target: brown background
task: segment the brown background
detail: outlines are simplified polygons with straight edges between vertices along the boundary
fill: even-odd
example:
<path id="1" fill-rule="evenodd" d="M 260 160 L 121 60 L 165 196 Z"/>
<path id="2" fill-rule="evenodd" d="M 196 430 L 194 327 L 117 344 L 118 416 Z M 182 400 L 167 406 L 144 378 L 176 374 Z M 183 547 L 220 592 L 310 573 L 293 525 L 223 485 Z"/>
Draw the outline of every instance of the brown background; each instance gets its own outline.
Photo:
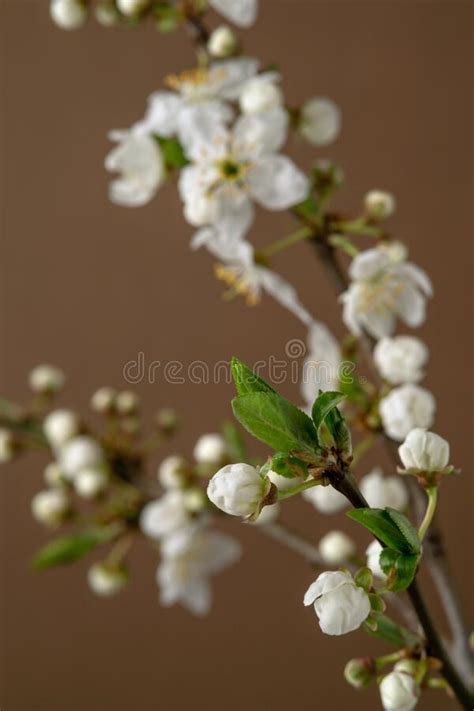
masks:
<path id="1" fill-rule="evenodd" d="M 149 206 L 134 211 L 109 204 L 106 193 L 108 179 L 102 167 L 110 127 L 125 127 L 142 114 L 146 96 L 160 85 L 162 76 L 193 64 L 192 52 L 183 36 L 161 37 L 150 27 L 135 31 L 104 30 L 93 23 L 75 33 L 60 32 L 49 21 L 46 2 L 3 0 L 1 17 L 3 61 L 2 188 L 2 391 L 10 397 L 26 398 L 25 374 L 36 362 L 51 361 L 63 365 L 71 380 L 64 400 L 85 410 L 90 393 L 102 383 L 123 386 L 122 366 L 142 351 L 146 360 L 218 361 L 235 353 L 252 362 L 272 354 L 281 358 L 287 338 L 306 335 L 297 322 L 269 299 L 252 311 L 239 302 L 224 303 L 207 254 L 188 251 L 190 229 L 184 224 L 175 190 L 171 185 Z M 43 459 L 33 456 L 1 471 L 2 514 L 1 711 L 182 711 L 186 709 L 270 711 L 330 711 L 377 703 L 373 690 L 357 696 L 340 678 L 345 660 L 375 647 L 359 633 L 336 639 L 321 636 L 314 615 L 300 603 L 312 575 L 306 564 L 256 532 L 232 522 L 227 525 L 245 541 L 243 562 L 215 580 L 216 606 L 207 620 L 196 620 L 180 608 L 161 610 L 154 581 L 155 555 L 145 545 L 133 555 L 135 581 L 121 597 L 107 603 L 92 597 L 84 581 L 85 565 L 34 577 L 28 570 L 28 559 L 46 536 L 29 516 L 29 500 L 41 486 Z M 399 204 L 392 231 L 410 245 L 413 260 L 427 268 L 437 288 L 422 335 L 432 347 L 427 386 L 436 391 L 439 406 L 436 427 L 452 444 L 453 461 L 464 469 L 463 476 L 445 485 L 440 506 L 454 566 L 469 599 L 472 529 L 472 350 L 470 337 L 472 318 L 471 125 L 471 7 L 469 2 L 265 1 L 259 23 L 245 35 L 247 51 L 281 63 L 289 102 L 314 94 L 332 96 L 344 110 L 344 131 L 336 144 L 316 155 L 333 157 L 345 168 L 347 183 L 338 200 L 344 209 L 356 210 L 365 191 L 373 186 L 394 190 Z M 199 432 L 214 429 L 229 412 L 230 386 L 168 385 L 160 375 L 154 385 L 138 385 L 149 417 L 159 405 L 171 404 L 181 411 L 185 426 L 175 446 L 188 453 Z M 338 332 L 339 309 L 321 272 L 303 245 L 274 263 L 291 281 L 298 282 L 303 301 Z M 302 502 L 288 506 L 287 516 L 316 540 L 328 526 L 351 527 L 342 517 L 327 521 Z M 264 217 L 252 234 L 261 245 L 286 234 L 288 219 Z M 420 709 L 448 709 L 449 701 L 432 692 Z M 295 156 L 307 166 L 314 155 L 296 145 Z M 296 387 L 286 386 L 287 394 L 297 397 Z"/>

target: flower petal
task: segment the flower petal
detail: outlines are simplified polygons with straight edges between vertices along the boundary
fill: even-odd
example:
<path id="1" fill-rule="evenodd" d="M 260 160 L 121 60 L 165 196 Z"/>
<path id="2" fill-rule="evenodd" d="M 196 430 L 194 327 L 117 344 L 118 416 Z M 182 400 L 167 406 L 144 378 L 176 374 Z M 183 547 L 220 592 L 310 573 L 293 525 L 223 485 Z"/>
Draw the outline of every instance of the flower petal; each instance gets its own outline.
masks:
<path id="1" fill-rule="evenodd" d="M 218 12 L 235 24 L 242 27 L 249 27 L 255 22 L 258 9 L 258 4 L 257 0 L 209 0 L 211 6 Z"/>
<path id="2" fill-rule="evenodd" d="M 280 155 L 262 157 L 250 171 L 248 176 L 250 191 L 255 200 L 270 210 L 281 210 L 286 209 L 304 200 L 309 190 L 309 182 L 307 178 L 288 157 Z"/>

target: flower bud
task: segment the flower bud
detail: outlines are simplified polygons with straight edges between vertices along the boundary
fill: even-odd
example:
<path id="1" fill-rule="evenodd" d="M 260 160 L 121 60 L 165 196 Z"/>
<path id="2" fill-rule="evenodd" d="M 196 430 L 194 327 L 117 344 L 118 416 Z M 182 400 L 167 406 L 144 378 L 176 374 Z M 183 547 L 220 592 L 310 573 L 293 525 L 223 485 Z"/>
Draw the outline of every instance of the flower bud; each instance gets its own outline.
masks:
<path id="1" fill-rule="evenodd" d="M 196 443 L 193 454 L 195 461 L 201 464 L 216 465 L 220 464 L 228 455 L 226 442 L 220 434 L 214 433 L 210 433 L 201 436 Z"/>
<path id="2" fill-rule="evenodd" d="M 95 10 L 95 16 L 98 23 L 104 27 L 111 27 L 117 24 L 120 20 L 120 16 L 113 2 L 106 2 L 108 1 L 100 3 Z"/>
<path id="3" fill-rule="evenodd" d="M 358 658 L 350 660 L 346 665 L 344 671 L 344 675 L 347 682 L 356 689 L 363 689 L 368 687 L 375 677 L 375 671 L 376 671 L 374 662 L 371 658 L 367 657 L 365 658 Z"/>
<path id="4" fill-rule="evenodd" d="M 328 99 L 315 97 L 306 102 L 301 109 L 299 129 L 302 136 L 310 143 L 317 146 L 323 146 L 328 144 L 335 140 L 340 132 L 341 124 L 341 113 L 339 107 L 332 101 Z"/>
<path id="5" fill-rule="evenodd" d="M 251 523 L 258 526 L 265 526 L 269 524 L 274 522 L 278 518 L 280 511 L 280 505 L 277 501 L 276 503 L 269 505 L 264 506 L 256 519 Z"/>
<path id="6" fill-rule="evenodd" d="M 118 412 L 122 415 L 128 415 L 132 414 L 136 412 L 139 406 L 139 399 L 136 393 L 129 391 L 122 391 L 117 394 L 116 399 L 116 408 Z"/>
<path id="7" fill-rule="evenodd" d="M 207 494 L 212 503 L 220 509 L 231 515 L 246 517 L 254 516 L 258 513 L 262 502 L 268 492 L 271 485 L 268 479 L 262 476 L 256 468 L 248 464 L 239 463 L 224 466 L 213 476 L 208 485 Z"/>
<path id="8" fill-rule="evenodd" d="M 393 389 L 389 394 L 380 401 L 379 410 L 384 430 L 389 437 L 397 441 L 402 442 L 413 428 L 428 428 L 433 424 L 436 407 L 436 401 L 431 392 L 414 384 L 409 383 Z"/>
<path id="9" fill-rule="evenodd" d="M 420 428 L 415 428 L 408 435 L 403 443 L 399 448 L 399 455 L 402 462 L 407 470 L 415 470 L 425 472 L 441 472 L 448 466 L 450 453 L 449 443 L 444 439 L 438 435 Z"/>
<path id="10" fill-rule="evenodd" d="M 207 45 L 209 53 L 213 56 L 219 58 L 225 58 L 231 56 L 235 51 L 237 47 L 237 41 L 234 33 L 231 28 L 225 25 L 221 25 L 212 32 Z"/>
<path id="11" fill-rule="evenodd" d="M 368 217 L 374 220 L 383 220 L 389 218 L 395 212 L 396 206 L 395 198 L 392 193 L 378 190 L 371 190 L 364 196 L 364 203 L 365 211 Z"/>
<path id="12" fill-rule="evenodd" d="M 55 448 L 61 446 L 77 434 L 79 430 L 79 421 L 77 415 L 72 411 L 65 409 L 53 410 L 44 420 L 43 425 L 43 430 L 46 438 L 51 447 Z"/>
<path id="13" fill-rule="evenodd" d="M 304 606 L 313 605 L 323 632 L 329 635 L 341 635 L 357 629 L 369 615 L 371 610 L 370 600 L 366 592 L 356 585 L 350 573 L 345 571 L 324 572 L 310 585 L 304 597 Z"/>
<path id="14" fill-rule="evenodd" d="M 129 577 L 128 573 L 124 567 L 105 563 L 97 563 L 90 567 L 87 574 L 87 579 L 90 589 L 97 595 L 103 597 L 110 597 L 120 592 L 129 581 Z"/>
<path id="15" fill-rule="evenodd" d="M 412 676 L 402 672 L 397 671 L 393 671 L 382 679 L 380 686 L 380 692 L 382 704 L 385 711 L 412 711 L 417 704 L 419 697 L 419 688 Z"/>
<path id="16" fill-rule="evenodd" d="M 116 0 L 117 7 L 122 14 L 129 17 L 137 15 L 145 9 L 148 4 L 148 0 Z"/>
<path id="17" fill-rule="evenodd" d="M 392 338 L 386 337 L 377 342 L 373 354 L 375 364 L 381 376 L 391 384 L 396 385 L 407 383 L 418 383 L 424 376 L 423 369 L 428 359 L 429 351 L 425 344 L 417 337 L 400 335 Z"/>
<path id="18" fill-rule="evenodd" d="M 63 520 L 69 508 L 69 502 L 66 493 L 61 489 L 56 488 L 42 491 L 35 495 L 31 502 L 31 511 L 34 518 L 39 522 L 48 526 L 55 526 Z"/>
<path id="19" fill-rule="evenodd" d="M 320 513 L 329 514 L 337 513 L 347 506 L 348 502 L 344 495 L 339 492 L 331 486 L 315 486 L 302 492 L 302 497 L 314 506 Z"/>
<path id="20" fill-rule="evenodd" d="M 90 402 L 91 409 L 100 414 L 106 414 L 114 410 L 116 402 L 117 394 L 116 390 L 110 387 L 105 386 L 98 389 L 92 396 Z"/>
<path id="21" fill-rule="evenodd" d="M 383 549 L 381 544 L 377 540 L 373 540 L 367 548 L 366 553 L 367 565 L 374 575 L 382 580 L 386 580 L 386 576 L 383 571 L 380 565 L 380 555 Z"/>
<path id="22" fill-rule="evenodd" d="M 82 470 L 92 467 L 100 467 L 104 462 L 104 454 L 102 449 L 98 442 L 91 437 L 83 435 L 76 437 L 65 444 L 61 449 L 59 453 L 59 463 L 64 473 L 65 477 L 71 480 Z"/>
<path id="23" fill-rule="evenodd" d="M 62 29 L 67 30 L 71 30 L 79 28 L 87 21 L 87 8 L 81 0 L 51 0 L 50 7 L 50 16 L 55 24 Z"/>
<path id="24" fill-rule="evenodd" d="M 207 498 L 204 491 L 196 486 L 192 488 L 186 489 L 183 493 L 184 505 L 186 509 L 189 513 L 197 513 L 201 511 L 206 507 L 207 503 Z"/>
<path id="25" fill-rule="evenodd" d="M 14 439 L 11 431 L 5 428 L 0 428 L 0 464 L 6 463 L 12 459 L 14 455 L 15 449 L 14 443 Z"/>
<path id="26" fill-rule="evenodd" d="M 95 467 L 89 467 L 81 470 L 74 476 L 74 488 L 79 497 L 86 499 L 93 499 L 103 492 L 107 485 L 107 477 L 105 472 L 103 469 Z"/>
<path id="27" fill-rule="evenodd" d="M 384 476 L 382 470 L 376 467 L 370 473 L 363 477 L 360 483 L 360 490 L 371 508 L 383 508 L 390 507 L 402 512 L 408 506 L 408 495 L 405 483 L 400 476 Z"/>
<path id="28" fill-rule="evenodd" d="M 158 478 L 164 489 L 179 489 L 183 486 L 184 474 L 186 467 L 186 462 L 184 458 L 178 455 L 170 455 L 162 461 L 158 468 Z"/>
<path id="29" fill-rule="evenodd" d="M 46 484 L 50 487 L 55 487 L 62 486 L 64 482 L 64 478 L 62 470 L 57 462 L 51 462 L 45 467 L 43 476 Z"/>
<path id="30" fill-rule="evenodd" d="M 58 392 L 63 387 L 65 380 L 65 375 L 59 368 L 49 365 L 38 365 L 29 373 L 29 385 L 34 392 L 41 394 L 50 394 Z"/>
<path id="31" fill-rule="evenodd" d="M 356 547 L 351 538 L 341 531 L 335 530 L 326 534 L 319 542 L 319 551 L 325 563 L 334 566 L 338 566 L 346 563 L 353 556 L 356 551 Z"/>
<path id="32" fill-rule="evenodd" d="M 251 114 L 262 113 L 281 106 L 283 102 L 283 96 L 281 90 L 271 79 L 260 77 L 256 77 L 247 82 L 244 87 L 240 96 L 239 102 L 242 113 L 247 114 Z"/>

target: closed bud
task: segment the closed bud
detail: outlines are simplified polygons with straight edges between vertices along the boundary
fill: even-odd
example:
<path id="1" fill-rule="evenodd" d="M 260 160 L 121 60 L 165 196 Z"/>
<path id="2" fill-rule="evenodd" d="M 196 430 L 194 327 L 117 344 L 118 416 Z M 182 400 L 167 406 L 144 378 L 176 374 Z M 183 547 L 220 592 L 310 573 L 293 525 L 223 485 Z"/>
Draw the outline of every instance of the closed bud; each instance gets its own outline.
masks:
<path id="1" fill-rule="evenodd" d="M 396 206 L 395 198 L 392 193 L 378 190 L 371 190 L 364 196 L 364 203 L 365 211 L 368 217 L 374 220 L 384 220 L 391 216 L 395 212 Z"/>
<path id="2" fill-rule="evenodd" d="M 375 508 L 382 508 L 390 507 L 400 511 L 405 510 L 408 504 L 408 492 L 403 478 L 399 476 L 384 476 L 383 471 L 376 466 L 370 473 L 363 477 L 360 483 L 360 488 L 370 507 Z"/>
<path id="3" fill-rule="evenodd" d="M 419 687 L 411 675 L 398 671 L 393 671 L 382 679 L 380 686 L 380 694 L 383 707 L 385 711 L 412 711 L 418 703 L 419 697 Z"/>
<path id="4" fill-rule="evenodd" d="M 161 462 L 158 468 L 158 478 L 160 483 L 164 489 L 181 489 L 185 479 L 186 463 L 185 459 L 178 455 L 170 455 Z"/>
<path id="5" fill-rule="evenodd" d="M 54 526 L 62 522 L 69 509 L 69 503 L 67 495 L 62 489 L 55 489 L 45 490 L 40 492 L 33 497 L 31 504 L 31 511 L 34 518 L 39 522 L 48 526 Z"/>
<path id="6" fill-rule="evenodd" d="M 340 132 L 341 124 L 341 113 L 339 107 L 330 99 L 316 97 L 306 102 L 301 109 L 299 123 L 299 130 L 302 136 L 310 143 L 317 146 L 323 146 L 328 144 L 335 140 Z"/>
<path id="7" fill-rule="evenodd" d="M 104 454 L 102 449 L 98 442 L 91 437 L 83 435 L 76 437 L 65 444 L 61 449 L 59 453 L 59 463 L 67 479 L 72 480 L 80 471 L 90 468 L 101 467 L 104 462 Z"/>
<path id="8" fill-rule="evenodd" d="M 436 407 L 436 401 L 431 392 L 417 385 L 409 383 L 395 388 L 380 401 L 379 410 L 384 430 L 389 437 L 401 443 L 413 428 L 428 428 L 433 424 Z"/>
<path id="9" fill-rule="evenodd" d="M 120 16 L 115 6 L 112 2 L 102 2 L 96 7 L 95 12 L 95 16 L 98 23 L 105 27 L 110 27 L 115 25 L 120 21 Z"/>
<path id="10" fill-rule="evenodd" d="M 415 428 L 408 435 L 403 443 L 399 448 L 399 456 L 405 468 L 410 471 L 431 472 L 441 472 L 447 468 L 449 461 L 450 452 L 449 443 L 444 439 L 438 435 L 420 428 Z"/>
<path id="11" fill-rule="evenodd" d="M 207 498 L 204 491 L 202 489 L 195 487 L 184 490 L 183 496 L 184 504 L 186 510 L 190 513 L 197 513 L 201 511 L 206 507 L 207 503 Z"/>
<path id="12" fill-rule="evenodd" d="M 107 414 L 111 412 L 115 409 L 117 394 L 116 390 L 110 387 L 105 386 L 98 389 L 92 396 L 90 402 L 91 409 L 101 414 Z"/>
<path id="13" fill-rule="evenodd" d="M 245 114 L 251 114 L 262 113 L 281 106 L 283 102 L 283 96 L 280 88 L 270 79 L 266 79 L 263 77 L 257 77 L 248 81 L 243 88 L 240 98 L 240 105 L 241 111 Z"/>
<path id="14" fill-rule="evenodd" d="M 346 563 L 353 556 L 356 551 L 355 545 L 351 538 L 341 531 L 335 530 L 326 534 L 319 542 L 319 552 L 325 563 L 334 566 L 338 566 Z"/>
<path id="15" fill-rule="evenodd" d="M 89 467 L 81 470 L 74 476 L 74 488 L 78 496 L 85 499 L 93 499 L 103 492 L 107 485 L 108 478 L 104 470 L 100 468 Z"/>
<path id="16" fill-rule="evenodd" d="M 53 410 L 44 420 L 43 425 L 43 430 L 46 438 L 51 447 L 56 448 L 63 445 L 77 434 L 79 430 L 79 419 L 75 413 L 66 409 Z"/>
<path id="17" fill-rule="evenodd" d="M 235 51 L 237 47 L 237 41 L 234 33 L 231 28 L 225 25 L 221 25 L 212 32 L 207 45 L 209 53 L 213 56 L 219 58 L 224 58 L 232 55 Z"/>
<path id="18" fill-rule="evenodd" d="M 127 415 L 134 414 L 138 410 L 139 404 L 139 399 L 136 393 L 129 391 L 122 391 L 117 394 L 116 401 L 116 408 L 118 412 L 122 415 Z"/>
<path id="19" fill-rule="evenodd" d="M 9 461 L 13 458 L 15 451 L 15 445 L 13 436 L 10 430 L 4 428 L 0 428 L 0 464 L 5 463 Z"/>
<path id="20" fill-rule="evenodd" d="M 97 595 L 101 597 L 110 597 L 120 592 L 129 581 L 129 575 L 126 569 L 122 566 L 109 564 L 104 562 L 95 564 L 88 570 L 87 578 L 90 589 Z"/>
<path id="21" fill-rule="evenodd" d="M 231 515 L 246 517 L 254 517 L 258 515 L 262 503 L 269 491 L 271 484 L 267 478 L 262 476 L 256 468 L 248 464 L 239 463 L 225 466 L 218 471 L 210 480 L 207 490 L 208 497 L 218 508 Z"/>
<path id="22" fill-rule="evenodd" d="M 51 365 L 38 365 L 29 373 L 29 385 L 34 392 L 40 394 L 52 394 L 57 392 L 63 387 L 65 380 L 65 374 L 58 368 Z"/>
<path id="23" fill-rule="evenodd" d="M 214 433 L 210 433 L 201 436 L 196 443 L 193 453 L 194 458 L 198 464 L 218 465 L 224 461 L 228 455 L 227 446 L 225 440 L 220 434 Z"/>
<path id="24" fill-rule="evenodd" d="M 148 0 L 116 0 L 117 7 L 122 14 L 126 16 L 131 17 L 135 16 L 142 12 L 147 6 L 149 4 Z"/>
<path id="25" fill-rule="evenodd" d="M 417 337 L 401 335 L 392 338 L 388 337 L 380 339 L 375 346 L 373 354 L 375 364 L 381 376 L 391 384 L 398 385 L 411 382 L 416 384 L 424 377 L 424 367 L 428 359 L 429 352 L 427 346 Z"/>
<path id="26" fill-rule="evenodd" d="M 50 16 L 55 24 L 62 29 L 67 30 L 71 30 L 79 28 L 84 25 L 87 19 L 87 8 L 81 0 L 51 0 L 50 7 Z"/>
<path id="27" fill-rule="evenodd" d="M 341 635 L 359 628 L 362 623 L 367 619 L 371 611 L 370 601 L 368 595 L 362 588 L 357 586 L 350 573 L 346 571 L 323 572 L 310 586 L 304 596 L 304 606 L 313 605 L 322 631 L 329 635 Z"/>
<path id="28" fill-rule="evenodd" d="M 57 462 L 51 462 L 45 467 L 44 472 L 44 480 L 47 485 L 52 488 L 64 485 L 64 476 L 60 466 Z"/>
<path id="29" fill-rule="evenodd" d="M 358 658 L 350 660 L 346 665 L 344 671 L 344 676 L 347 682 L 356 689 L 362 689 L 367 688 L 374 679 L 376 670 L 373 659 L 367 657 L 365 658 Z"/>

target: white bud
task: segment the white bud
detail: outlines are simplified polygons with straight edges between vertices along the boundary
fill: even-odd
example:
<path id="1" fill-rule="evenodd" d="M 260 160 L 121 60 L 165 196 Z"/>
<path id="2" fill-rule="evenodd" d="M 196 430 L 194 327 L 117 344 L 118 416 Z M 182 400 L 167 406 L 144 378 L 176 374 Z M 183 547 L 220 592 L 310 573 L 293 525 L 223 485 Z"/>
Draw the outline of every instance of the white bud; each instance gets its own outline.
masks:
<path id="1" fill-rule="evenodd" d="M 140 519 L 140 526 L 144 534 L 154 539 L 159 540 L 173 533 L 189 524 L 191 519 L 185 505 L 185 500 L 182 492 L 177 490 L 173 490 L 167 492 L 160 498 L 147 504 L 142 511 Z"/>
<path id="2" fill-rule="evenodd" d="M 418 338 L 406 335 L 400 335 L 392 338 L 386 337 L 377 342 L 373 353 L 376 366 L 381 376 L 390 383 L 396 385 L 407 383 L 418 383 L 424 376 L 424 367 L 428 359 L 429 351 L 425 344 Z"/>
<path id="3" fill-rule="evenodd" d="M 243 88 L 239 101 L 241 110 L 244 114 L 251 114 L 262 113 L 281 106 L 283 102 L 283 96 L 280 88 L 270 79 L 266 79 L 262 77 L 257 77 L 248 81 Z"/>
<path id="4" fill-rule="evenodd" d="M 371 508 L 382 508 L 390 507 L 402 512 L 408 506 L 408 494 L 406 486 L 403 480 L 400 476 L 384 476 L 381 468 L 374 468 L 370 473 L 363 477 L 360 483 L 360 490 Z"/>
<path id="5" fill-rule="evenodd" d="M 308 142 L 314 145 L 319 146 L 327 145 L 336 139 L 339 134 L 341 126 L 341 113 L 339 107 L 332 101 L 328 99 L 315 97 L 304 104 L 301 110 L 301 116 L 299 128 L 301 134 Z"/>
<path id="6" fill-rule="evenodd" d="M 186 462 L 183 457 L 176 455 L 170 455 L 162 461 L 158 468 L 158 478 L 164 489 L 180 489 L 183 483 L 183 472 L 186 467 Z"/>
<path id="7" fill-rule="evenodd" d="M 341 635 L 359 628 L 362 623 L 370 613 L 371 607 L 368 595 L 362 588 L 356 585 L 350 573 L 343 571 L 324 572 L 310 585 L 304 597 L 304 606 L 313 605 L 323 632 L 330 635 Z"/>
<path id="8" fill-rule="evenodd" d="M 14 452 L 14 439 L 12 434 L 9 429 L 4 428 L 0 428 L 0 464 L 5 463 L 9 461 L 13 458 Z"/>
<path id="9" fill-rule="evenodd" d="M 207 45 L 208 50 L 211 55 L 218 58 L 224 58 L 230 56 L 235 52 L 237 45 L 237 41 L 234 33 L 231 28 L 225 25 L 221 25 L 212 32 Z"/>
<path id="10" fill-rule="evenodd" d="M 114 409 L 117 396 L 116 390 L 110 387 L 105 386 L 98 389 L 92 396 L 90 402 L 91 408 L 96 412 L 103 414 L 109 412 Z"/>
<path id="11" fill-rule="evenodd" d="M 389 437 L 397 441 L 402 442 L 413 428 L 429 428 L 433 424 L 436 407 L 436 401 L 431 392 L 414 384 L 409 383 L 393 389 L 389 394 L 380 401 L 379 410 L 384 430 Z"/>
<path id="12" fill-rule="evenodd" d="M 62 470 L 57 462 L 51 462 L 45 467 L 44 472 L 44 480 L 46 484 L 50 487 L 55 487 L 62 486 L 64 482 L 64 478 Z"/>
<path id="13" fill-rule="evenodd" d="M 136 412 L 139 406 L 139 399 L 137 394 L 131 391 L 122 391 L 117 394 L 116 399 L 116 407 L 118 412 L 123 415 L 127 415 L 132 414 Z"/>
<path id="14" fill-rule="evenodd" d="M 186 200 L 184 207 L 184 216 L 186 221 L 193 226 L 197 227 L 201 227 L 205 225 L 212 224 L 217 220 L 218 212 L 218 203 L 212 195 L 197 193 L 190 199 Z"/>
<path id="15" fill-rule="evenodd" d="M 107 485 L 108 479 L 104 469 L 93 467 L 89 467 L 81 470 L 74 476 L 74 488 L 79 497 L 86 499 L 91 499 L 96 497 L 103 492 Z"/>
<path id="16" fill-rule="evenodd" d="M 41 523 L 50 526 L 56 525 L 62 521 L 69 508 L 69 503 L 68 498 L 64 490 L 56 488 L 42 491 L 35 495 L 31 502 L 31 511 L 34 518 Z"/>
<path id="17" fill-rule="evenodd" d="M 383 708 L 387 711 L 412 711 L 418 703 L 419 695 L 419 688 L 412 676 L 408 674 L 398 671 L 393 671 L 382 679 L 379 687 Z"/>
<path id="18" fill-rule="evenodd" d="M 51 447 L 55 448 L 61 446 L 67 441 L 77 434 L 79 430 L 79 419 L 75 413 L 66 409 L 53 410 L 44 420 L 43 425 L 43 430 L 46 438 Z"/>
<path id="19" fill-rule="evenodd" d="M 404 442 L 399 448 L 399 455 L 402 462 L 407 470 L 416 470 L 426 472 L 439 472 L 443 470 L 448 466 L 450 454 L 449 443 L 444 439 L 438 435 L 420 428 L 415 428 L 409 433 Z"/>
<path id="20" fill-rule="evenodd" d="M 283 476 L 272 470 L 269 470 L 266 475 L 269 480 L 276 486 L 279 491 L 284 491 L 299 485 L 303 481 L 297 477 L 291 478 Z"/>
<path id="21" fill-rule="evenodd" d="M 364 196 L 364 205 L 366 213 L 369 217 L 375 220 L 381 220 L 389 218 L 395 212 L 396 206 L 395 198 L 392 193 L 378 190 L 371 190 Z"/>
<path id="22" fill-rule="evenodd" d="M 82 470 L 92 467 L 93 468 L 102 466 L 104 462 L 104 454 L 102 448 L 96 440 L 89 436 L 84 435 L 76 437 L 65 444 L 61 449 L 59 453 L 59 463 L 64 473 L 65 477 L 71 480 Z"/>
<path id="23" fill-rule="evenodd" d="M 302 497 L 314 506 L 320 513 L 329 514 L 337 513 L 347 506 L 348 502 L 344 495 L 339 492 L 331 486 L 315 486 L 302 492 Z"/>
<path id="24" fill-rule="evenodd" d="M 90 589 L 99 596 L 104 597 L 109 597 L 114 595 L 121 591 L 128 582 L 129 578 L 127 571 L 123 567 L 104 563 L 97 563 L 90 567 L 87 574 L 87 579 Z"/>
<path id="25" fill-rule="evenodd" d="M 120 17 L 114 4 L 106 1 L 98 5 L 95 10 L 95 16 L 98 23 L 105 27 L 110 27 L 116 25 L 120 19 Z"/>
<path id="26" fill-rule="evenodd" d="M 377 540 L 373 540 L 367 548 L 366 550 L 367 566 L 372 572 L 374 575 L 385 581 L 386 577 L 380 565 L 380 555 L 383 549 L 381 544 Z"/>
<path id="27" fill-rule="evenodd" d="M 117 7 L 122 14 L 128 16 L 133 16 L 139 14 L 148 4 L 148 0 L 116 0 Z"/>
<path id="28" fill-rule="evenodd" d="M 79 28 L 84 25 L 87 19 L 87 10 L 85 5 L 79 0 L 51 0 L 50 7 L 50 16 L 55 24 L 62 29 L 67 30 L 71 30 Z"/>
<path id="29" fill-rule="evenodd" d="M 276 503 L 269 505 L 263 507 L 260 513 L 256 519 L 252 523 L 257 526 L 265 526 L 272 523 L 278 519 L 280 512 L 280 505 L 277 501 Z"/>
<path id="30" fill-rule="evenodd" d="M 240 463 L 223 466 L 210 480 L 207 490 L 208 497 L 218 508 L 231 515 L 246 517 L 256 515 L 263 499 L 268 492 L 270 483 L 266 478 L 262 477 L 256 468 L 248 464 Z"/>
<path id="31" fill-rule="evenodd" d="M 210 433 L 201 436 L 195 445 L 193 454 L 195 461 L 202 464 L 215 465 L 220 464 L 228 455 L 227 446 L 225 440 L 220 434 L 214 433 Z"/>
<path id="32" fill-rule="evenodd" d="M 49 365 L 38 365 L 29 373 L 29 385 L 34 392 L 41 394 L 54 393 L 58 391 L 63 387 L 65 380 L 65 375 L 59 368 Z"/>
<path id="33" fill-rule="evenodd" d="M 206 506 L 207 502 L 207 498 L 203 490 L 194 486 L 193 488 L 187 489 L 183 492 L 184 505 L 187 511 L 191 513 L 197 513 L 203 510 Z"/>
<path id="34" fill-rule="evenodd" d="M 335 530 L 326 534 L 319 542 L 319 551 L 325 563 L 334 566 L 338 566 L 346 563 L 353 556 L 356 551 L 356 547 L 351 538 L 341 531 Z"/>

